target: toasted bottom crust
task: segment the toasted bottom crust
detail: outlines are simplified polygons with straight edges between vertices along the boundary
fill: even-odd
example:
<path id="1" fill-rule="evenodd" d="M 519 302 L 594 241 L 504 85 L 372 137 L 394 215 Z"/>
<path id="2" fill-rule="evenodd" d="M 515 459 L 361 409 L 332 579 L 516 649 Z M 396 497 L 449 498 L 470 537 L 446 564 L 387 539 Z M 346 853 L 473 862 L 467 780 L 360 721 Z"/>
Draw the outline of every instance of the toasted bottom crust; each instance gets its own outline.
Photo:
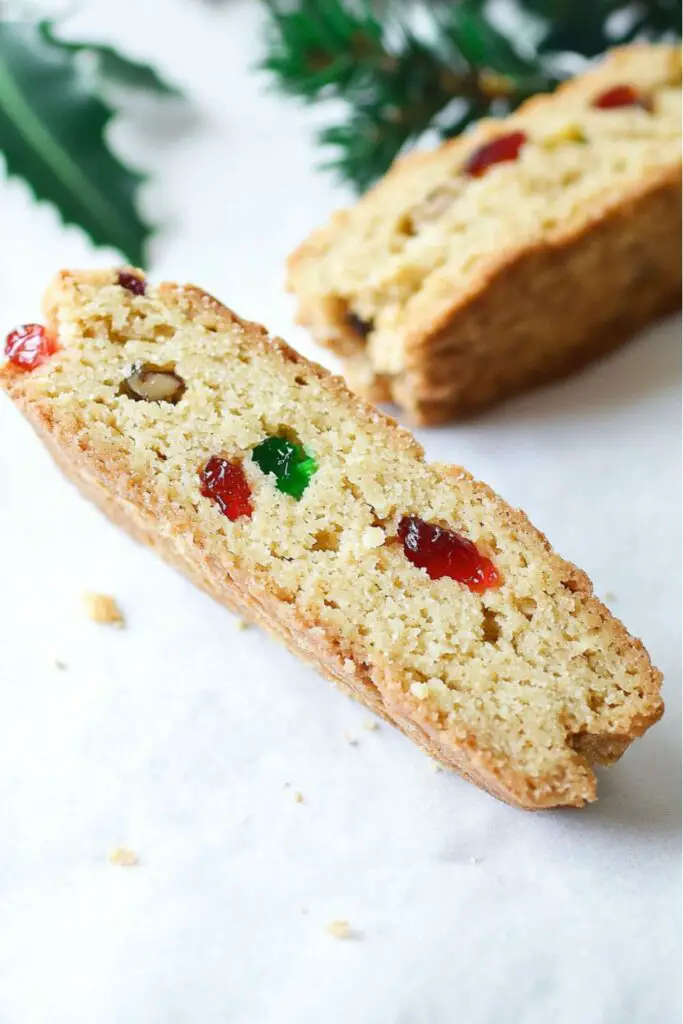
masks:
<path id="1" fill-rule="evenodd" d="M 580 372 L 630 341 L 636 333 L 662 318 L 680 311 L 681 299 L 680 288 L 661 296 L 656 306 L 640 319 L 626 317 L 611 323 L 598 325 L 593 333 L 584 337 L 580 346 L 568 350 L 550 364 L 540 367 L 526 378 L 499 385 L 488 392 L 471 395 L 459 393 L 446 396 L 424 394 L 418 398 L 410 393 L 410 386 L 400 379 L 390 382 L 384 378 L 375 379 L 369 392 L 360 387 L 357 392 L 374 401 L 392 402 L 408 411 L 410 422 L 416 426 L 436 426 L 477 415 L 505 400 L 511 399 L 534 388 L 553 383 Z"/>

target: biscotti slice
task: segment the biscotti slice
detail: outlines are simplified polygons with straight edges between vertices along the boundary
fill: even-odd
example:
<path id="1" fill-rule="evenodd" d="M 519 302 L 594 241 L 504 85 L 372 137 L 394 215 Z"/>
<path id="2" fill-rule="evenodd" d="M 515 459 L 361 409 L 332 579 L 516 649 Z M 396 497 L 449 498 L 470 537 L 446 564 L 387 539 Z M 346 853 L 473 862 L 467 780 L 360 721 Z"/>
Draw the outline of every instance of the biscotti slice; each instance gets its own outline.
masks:
<path id="1" fill-rule="evenodd" d="M 351 394 L 344 384 L 193 286 L 151 286 L 138 271 L 61 272 L 45 297 L 46 328 L 31 325 L 10 334 L 0 382 L 35 427 L 67 474 L 117 522 L 154 548 L 218 600 L 259 624 L 443 762 L 506 801 L 528 808 L 583 804 L 596 796 L 592 762 L 612 762 L 661 715 L 660 678 L 643 649 L 592 595 L 588 577 L 556 555 L 527 519 L 459 468 L 428 465 L 413 436 Z"/>
<path id="2" fill-rule="evenodd" d="M 601 65 L 548 96 L 534 98 L 505 120 L 483 120 L 473 131 L 429 153 L 414 153 L 398 161 L 389 174 L 354 207 L 336 214 L 329 225 L 313 234 L 290 258 L 288 284 L 298 297 L 298 320 L 342 357 L 346 378 L 354 389 L 375 400 L 394 400 L 416 423 L 433 424 L 468 415 L 502 398 L 575 369 L 617 345 L 654 318 L 678 306 L 681 286 L 681 50 L 671 46 L 639 45 L 614 51 Z"/>

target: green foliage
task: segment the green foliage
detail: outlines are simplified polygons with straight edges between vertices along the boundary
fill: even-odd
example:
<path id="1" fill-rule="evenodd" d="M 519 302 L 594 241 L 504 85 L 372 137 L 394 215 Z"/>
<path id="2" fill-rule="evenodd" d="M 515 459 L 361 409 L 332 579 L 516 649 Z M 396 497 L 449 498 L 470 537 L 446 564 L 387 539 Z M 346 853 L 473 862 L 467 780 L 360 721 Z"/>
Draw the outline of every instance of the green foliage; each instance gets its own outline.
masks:
<path id="1" fill-rule="evenodd" d="M 326 165 L 362 191 L 384 174 L 396 156 L 431 127 L 447 138 L 457 134 L 481 116 L 506 114 L 534 93 L 552 90 L 564 76 L 562 59 L 568 54 L 591 58 L 613 46 L 641 38 L 655 39 L 679 35 L 682 0 L 513 0 L 509 7 L 509 27 L 493 14 L 493 5 L 487 0 L 436 0 L 418 5 L 395 0 L 263 0 L 269 13 L 263 68 L 271 74 L 280 90 L 306 101 L 344 100 L 345 113 L 318 134 L 321 145 L 335 152 Z"/>
<path id="2" fill-rule="evenodd" d="M 65 222 L 81 226 L 95 243 L 119 249 L 130 263 L 144 266 L 144 246 L 152 230 L 138 215 L 135 199 L 145 176 L 123 165 L 109 149 L 104 134 L 114 112 L 101 95 L 104 80 L 157 92 L 173 92 L 149 67 L 126 59 L 107 46 L 67 43 L 55 39 L 50 23 L 1 21 L 0 26 L 0 151 L 4 156 L 8 174 L 23 177 L 38 200 L 48 200 L 58 208 Z M 80 60 L 82 53 L 92 53 L 96 64 L 94 74 L 87 74 Z"/>

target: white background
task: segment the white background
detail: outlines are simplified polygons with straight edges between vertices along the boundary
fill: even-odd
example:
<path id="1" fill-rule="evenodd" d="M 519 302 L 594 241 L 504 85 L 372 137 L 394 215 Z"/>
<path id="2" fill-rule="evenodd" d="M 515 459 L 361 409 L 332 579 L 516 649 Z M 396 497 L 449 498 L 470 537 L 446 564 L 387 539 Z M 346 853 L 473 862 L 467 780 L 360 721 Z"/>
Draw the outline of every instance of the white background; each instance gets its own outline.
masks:
<path id="1" fill-rule="evenodd" d="M 582 566 L 666 674 L 667 716 L 618 766 L 600 773 L 600 802 L 583 811 L 527 814 L 505 807 L 454 777 L 435 773 L 428 758 L 388 727 L 366 732 L 367 714 L 257 631 L 240 631 L 232 617 L 109 524 L 60 477 L 28 428 L 5 400 L 0 403 L 0 1020 L 5 1024 L 572 1024 L 667 1024 L 678 1020 L 680 700 L 680 566 L 679 325 L 661 325 L 580 377 L 525 398 L 467 425 L 419 433 L 430 457 L 463 463 L 525 509 L 562 552 Z M 120 43 L 131 55 L 151 59 L 193 96 L 193 110 L 181 116 L 149 104 L 124 111 L 112 134 L 118 151 L 153 173 L 142 205 L 163 227 L 152 246 L 152 276 L 194 281 L 313 354 L 282 286 L 287 252 L 348 196 L 314 168 L 313 114 L 268 93 L 252 66 L 259 55 L 259 12 L 256 3 L 137 0 L 136 4 L 92 2 L 69 22 L 69 33 Z M 63 229 L 52 209 L 32 203 L 22 183 L 0 186 L 0 302 L 3 330 L 38 317 L 40 295 L 56 268 L 118 262 L 117 254 L 95 251 L 77 229 Z M 86 620 L 80 598 L 86 588 L 116 595 L 128 618 L 126 631 L 107 630 Z M 107 863 L 118 844 L 136 850 L 141 865 L 125 870 Z M 324 930 L 336 918 L 347 918 L 359 935 L 341 942 Z"/>

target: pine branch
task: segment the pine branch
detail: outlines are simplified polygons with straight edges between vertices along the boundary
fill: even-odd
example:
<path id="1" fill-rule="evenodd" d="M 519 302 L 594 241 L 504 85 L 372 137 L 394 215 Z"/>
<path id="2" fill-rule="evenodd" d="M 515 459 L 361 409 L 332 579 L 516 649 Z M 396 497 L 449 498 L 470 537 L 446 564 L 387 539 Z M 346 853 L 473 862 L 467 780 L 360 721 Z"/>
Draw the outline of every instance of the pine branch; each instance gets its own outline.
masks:
<path id="1" fill-rule="evenodd" d="M 414 17 L 415 6 L 398 0 L 264 0 L 269 16 L 266 40 L 267 54 L 262 64 L 282 91 L 308 103 L 340 99 L 346 102 L 346 115 L 317 134 L 321 147 L 332 150 L 333 155 L 324 165 L 362 191 L 384 174 L 395 158 L 431 127 L 445 137 L 456 135 L 481 116 L 506 114 L 534 93 L 553 90 L 561 79 L 557 57 L 568 52 L 590 58 L 612 46 L 642 37 L 654 39 L 679 32 L 682 0 L 634 0 L 513 0 L 510 10 L 517 28 L 514 34 L 493 18 L 488 0 L 436 0 L 419 6 L 424 17 L 420 26 Z"/>

